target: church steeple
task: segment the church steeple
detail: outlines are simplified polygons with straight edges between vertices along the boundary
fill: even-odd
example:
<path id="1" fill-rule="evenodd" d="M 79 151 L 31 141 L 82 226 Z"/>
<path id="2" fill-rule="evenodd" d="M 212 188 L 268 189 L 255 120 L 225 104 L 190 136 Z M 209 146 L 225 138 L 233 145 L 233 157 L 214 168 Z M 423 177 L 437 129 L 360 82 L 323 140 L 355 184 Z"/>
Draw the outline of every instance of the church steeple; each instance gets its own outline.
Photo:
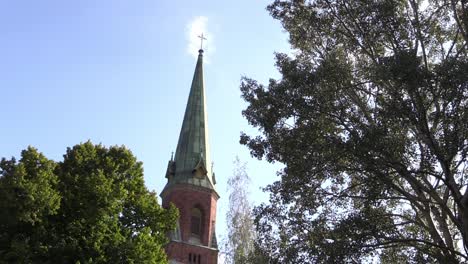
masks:
<path id="1" fill-rule="evenodd" d="M 170 263 L 187 264 L 199 263 L 212 264 L 217 264 L 218 249 L 215 230 L 216 222 L 216 206 L 219 196 L 214 187 L 216 183 L 211 165 L 210 150 L 208 141 L 207 113 L 203 72 L 203 50 L 200 49 L 191 86 L 176 150 L 175 156 L 170 159 L 166 173 L 167 183 L 161 194 L 163 206 L 168 207 L 172 202 L 179 210 L 180 215 L 176 230 L 169 235 L 170 242 L 166 247 L 166 252 Z"/>
<path id="2" fill-rule="evenodd" d="M 169 162 L 167 175 L 168 181 L 166 188 L 174 184 L 181 183 L 185 183 L 200 186 L 214 190 L 215 180 L 212 170 L 209 144 L 208 139 L 207 113 L 206 108 L 206 100 L 203 75 L 203 50 L 200 48 L 188 99 L 174 159 Z"/>

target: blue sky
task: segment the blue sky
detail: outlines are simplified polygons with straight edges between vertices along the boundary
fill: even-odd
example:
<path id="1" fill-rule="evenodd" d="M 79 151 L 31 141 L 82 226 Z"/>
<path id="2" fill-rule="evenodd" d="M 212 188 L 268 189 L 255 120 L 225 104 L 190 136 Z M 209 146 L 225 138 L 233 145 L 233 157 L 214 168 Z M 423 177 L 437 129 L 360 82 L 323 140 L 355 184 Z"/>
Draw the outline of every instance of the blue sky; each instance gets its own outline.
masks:
<path id="1" fill-rule="evenodd" d="M 245 104 L 240 97 L 239 86 L 241 76 L 246 75 L 265 83 L 270 77 L 279 77 L 274 65 L 274 52 L 289 52 L 287 37 L 278 21 L 273 20 L 265 9 L 269 1 L 260 0 L 216 1 L 83 0 L 77 1 L 49 0 L 35 1 L 0 1 L 0 97 L 2 109 L 2 128 L 0 132 L 0 157 L 18 157 L 21 150 L 30 145 L 35 146 L 49 158 L 61 160 L 66 148 L 88 140 L 106 145 L 126 145 L 144 164 L 146 183 L 149 189 L 160 192 L 164 186 L 167 161 L 175 150 L 196 61 L 196 49 L 191 48 L 191 28 L 203 30 L 208 39 L 205 48 L 205 82 L 207 97 L 211 152 L 221 197 L 218 207 L 217 231 L 222 237 L 225 233 L 225 214 L 227 206 L 226 182 L 232 171 L 232 162 L 236 155 L 248 163 L 248 172 L 252 180 L 252 200 L 257 203 L 267 198 L 259 189 L 277 178 L 275 172 L 280 166 L 252 159 L 247 148 L 238 144 L 240 131 L 255 132 L 240 115 Z"/>

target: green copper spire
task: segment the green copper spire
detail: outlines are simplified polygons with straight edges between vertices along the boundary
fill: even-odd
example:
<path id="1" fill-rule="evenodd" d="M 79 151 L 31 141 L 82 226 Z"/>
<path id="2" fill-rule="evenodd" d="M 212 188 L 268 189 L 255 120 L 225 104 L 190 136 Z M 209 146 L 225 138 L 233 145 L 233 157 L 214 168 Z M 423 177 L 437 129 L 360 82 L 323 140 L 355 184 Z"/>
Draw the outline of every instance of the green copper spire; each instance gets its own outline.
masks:
<path id="1" fill-rule="evenodd" d="M 174 159 L 169 162 L 167 174 L 168 181 L 166 188 L 177 183 L 185 183 L 207 188 L 214 190 L 215 179 L 212 171 L 208 138 L 207 116 L 203 74 L 203 50 L 200 49 L 188 100 L 176 150 Z"/>

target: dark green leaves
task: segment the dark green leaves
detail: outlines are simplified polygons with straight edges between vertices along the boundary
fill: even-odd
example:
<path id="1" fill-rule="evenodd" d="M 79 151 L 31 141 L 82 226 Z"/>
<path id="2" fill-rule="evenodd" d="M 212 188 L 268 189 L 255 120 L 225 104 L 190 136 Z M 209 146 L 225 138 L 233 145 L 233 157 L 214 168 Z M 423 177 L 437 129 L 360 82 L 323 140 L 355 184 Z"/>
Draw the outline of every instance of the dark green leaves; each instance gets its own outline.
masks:
<path id="1" fill-rule="evenodd" d="M 390 263 L 413 262 L 459 263 L 468 259 L 468 197 L 466 173 L 468 141 L 468 72 L 465 28 L 459 21 L 466 13 L 463 1 L 420 1 L 406 0 L 359 1 L 337 0 L 287 1 L 277 0 L 267 8 L 273 17 L 280 20 L 289 35 L 292 47 L 296 49 L 293 57 L 282 54 L 276 54 L 276 64 L 282 76 L 280 80 L 270 80 L 267 86 L 245 77 L 241 85 L 242 95 L 248 105 L 243 114 L 250 124 L 258 128 L 261 135 L 241 135 L 241 143 L 249 147 L 255 157 L 283 163 L 286 167 L 279 173 L 281 180 L 265 188 L 271 192 L 270 203 L 256 209 L 259 246 L 280 263 L 357 263 L 374 260 Z"/>
<path id="2" fill-rule="evenodd" d="M 30 147 L 26 150 L 22 151 L 21 158 L 18 163 L 13 157 L 11 160 L 2 159 L 0 163 L 0 210 L 1 214 L 0 219 L 0 259 L 7 262 L 30 262 L 35 258 L 35 254 L 40 260 L 48 249 L 47 232 L 48 218 L 58 214 L 61 201 L 61 196 L 57 189 L 58 176 L 54 173 L 56 165 L 53 161 L 49 160 L 35 149 Z"/>
<path id="3" fill-rule="evenodd" d="M 148 191 L 144 184 L 142 164 L 124 147 L 105 147 L 87 142 L 68 149 L 63 161 L 58 163 L 49 160 L 32 148 L 23 151 L 21 161 L 3 159 L 0 165 L 1 170 L 0 185 L 0 206 L 2 213 L 0 217 L 0 260 L 8 262 L 37 263 L 164 263 L 166 259 L 163 247 L 167 242 L 166 233 L 173 228 L 178 211 L 172 207 L 167 210 L 163 209 L 158 205 L 156 195 Z"/>

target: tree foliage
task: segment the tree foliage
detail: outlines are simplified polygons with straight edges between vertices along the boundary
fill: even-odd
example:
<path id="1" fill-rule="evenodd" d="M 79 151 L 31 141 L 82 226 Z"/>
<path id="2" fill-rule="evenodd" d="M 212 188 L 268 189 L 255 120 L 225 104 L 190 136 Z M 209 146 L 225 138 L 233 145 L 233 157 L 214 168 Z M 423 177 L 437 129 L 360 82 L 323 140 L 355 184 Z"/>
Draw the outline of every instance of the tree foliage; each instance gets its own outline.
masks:
<path id="1" fill-rule="evenodd" d="M 254 249 L 255 233 L 251 208 L 251 204 L 249 200 L 249 192 L 248 192 L 250 180 L 246 170 L 246 164 L 240 161 L 237 156 L 233 163 L 234 166 L 233 173 L 228 179 L 229 207 L 226 214 L 227 228 L 227 238 L 224 249 L 226 258 L 225 263 L 232 263 L 236 264 L 249 263 L 249 255 L 253 254 Z"/>
<path id="2" fill-rule="evenodd" d="M 164 209 L 158 204 L 155 193 L 149 192 L 144 185 L 142 164 L 124 147 L 105 147 L 87 142 L 67 149 L 63 162 L 55 162 L 48 159 L 32 147 L 22 151 L 20 160 L 2 158 L 0 165 L 0 250 L 0 263 L 167 263 L 163 247 L 167 242 L 166 233 L 174 228 L 177 215 L 175 207 Z"/>
<path id="3" fill-rule="evenodd" d="M 266 188 L 271 192 L 270 203 L 256 208 L 256 220 L 260 244 L 278 263 L 356 263 L 375 260 L 385 263 L 456 263 L 468 261 L 468 192 L 467 185 L 468 123 L 468 60 L 467 56 L 468 24 L 467 2 L 455 0 L 364 0 L 360 1 L 342 0 L 277 0 L 267 8 L 271 15 L 280 21 L 289 35 L 295 55 L 276 54 L 276 64 L 282 76 L 280 80 L 270 80 L 266 86 L 244 77 L 241 86 L 242 96 L 249 105 L 242 113 L 262 134 L 257 136 L 241 135 L 241 143 L 247 145 L 255 157 L 283 163 L 286 167 L 280 173 L 281 179 Z"/>

